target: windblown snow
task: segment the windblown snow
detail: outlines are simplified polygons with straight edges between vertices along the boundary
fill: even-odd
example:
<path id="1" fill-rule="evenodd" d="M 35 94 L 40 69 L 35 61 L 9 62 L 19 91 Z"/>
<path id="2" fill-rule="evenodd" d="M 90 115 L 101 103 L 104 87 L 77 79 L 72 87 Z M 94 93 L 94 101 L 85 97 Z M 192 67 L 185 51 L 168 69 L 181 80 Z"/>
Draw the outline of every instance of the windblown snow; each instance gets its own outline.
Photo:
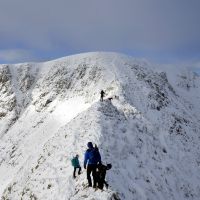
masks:
<path id="1" fill-rule="evenodd" d="M 2 200 L 25 200 L 29 199 L 38 200 L 169 200 L 200 200 L 200 81 L 200 77 L 188 69 L 155 66 L 147 62 L 116 53 L 87 53 L 67 57 L 43 63 L 33 63 L 9 65 L 0 65 L 0 196 Z M 82 168 L 82 174 L 75 179 L 72 178 L 73 170 L 70 159 L 78 153 L 82 164 L 88 140 L 98 145 L 104 163 L 112 163 L 112 169 L 107 172 L 106 178 L 109 185 L 109 189 L 97 190 L 87 187 L 86 171 Z M 105 101 L 100 102 L 100 92 L 103 88 L 106 93 Z"/>

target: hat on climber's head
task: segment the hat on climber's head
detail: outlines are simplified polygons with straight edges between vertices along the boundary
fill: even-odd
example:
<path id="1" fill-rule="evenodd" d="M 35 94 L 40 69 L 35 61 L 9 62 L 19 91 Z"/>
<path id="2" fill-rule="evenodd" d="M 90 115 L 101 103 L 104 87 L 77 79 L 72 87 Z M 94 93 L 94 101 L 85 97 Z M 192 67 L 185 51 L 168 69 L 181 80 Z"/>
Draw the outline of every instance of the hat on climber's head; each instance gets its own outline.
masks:
<path id="1" fill-rule="evenodd" d="M 87 146 L 88 146 L 89 149 L 93 148 L 93 146 L 92 142 L 88 142 Z"/>

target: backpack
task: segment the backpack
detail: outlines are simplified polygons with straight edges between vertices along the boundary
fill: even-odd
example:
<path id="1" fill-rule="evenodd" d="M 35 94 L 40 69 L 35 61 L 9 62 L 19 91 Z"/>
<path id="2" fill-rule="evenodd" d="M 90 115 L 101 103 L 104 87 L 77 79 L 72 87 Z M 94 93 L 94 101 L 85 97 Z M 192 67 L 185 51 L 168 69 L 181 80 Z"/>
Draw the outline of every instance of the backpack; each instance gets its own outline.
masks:
<path id="1" fill-rule="evenodd" d="M 94 149 L 90 150 L 89 158 L 89 162 L 91 163 L 95 163 L 99 162 L 101 158 L 100 159 L 100 155 L 98 149 L 98 148 L 92 148 Z"/>
<path id="2" fill-rule="evenodd" d="M 72 166 L 74 167 L 76 164 L 76 159 L 74 158 L 72 158 L 71 161 Z"/>

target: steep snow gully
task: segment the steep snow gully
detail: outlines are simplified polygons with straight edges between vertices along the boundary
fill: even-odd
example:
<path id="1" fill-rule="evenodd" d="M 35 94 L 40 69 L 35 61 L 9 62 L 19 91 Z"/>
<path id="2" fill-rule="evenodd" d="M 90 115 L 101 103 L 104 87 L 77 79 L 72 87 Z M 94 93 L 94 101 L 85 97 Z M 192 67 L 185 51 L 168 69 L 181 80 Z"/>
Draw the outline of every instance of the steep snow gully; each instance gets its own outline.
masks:
<path id="1" fill-rule="evenodd" d="M 0 65 L 0 195 L 2 200 L 25 200 L 29 199 L 38 200 L 78 200 L 82 199 L 91 200 L 181 200 L 187 199 L 200 200 L 200 132 L 200 80 L 199 76 L 187 69 L 152 65 L 143 60 L 138 60 L 124 55 L 113 53 L 87 53 L 67 57 L 43 63 L 31 63 L 11 65 Z M 104 163 L 112 163 L 112 169 L 108 171 L 106 177 L 110 187 L 102 191 L 87 187 L 86 171 L 82 168 L 82 174 L 75 179 L 72 178 L 73 169 L 70 160 L 75 154 L 79 154 L 82 166 L 86 145 L 89 140 L 98 145 Z M 104 102 L 99 101 L 101 88 L 107 92 Z M 110 102 L 109 97 L 114 97 Z"/>

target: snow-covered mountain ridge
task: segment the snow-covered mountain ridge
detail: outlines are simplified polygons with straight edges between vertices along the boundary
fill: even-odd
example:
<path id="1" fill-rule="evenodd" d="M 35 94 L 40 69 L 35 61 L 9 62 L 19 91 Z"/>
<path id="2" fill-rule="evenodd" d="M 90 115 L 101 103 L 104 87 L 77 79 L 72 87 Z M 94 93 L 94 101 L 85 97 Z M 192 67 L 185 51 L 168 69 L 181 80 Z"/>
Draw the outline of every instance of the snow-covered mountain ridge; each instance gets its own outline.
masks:
<path id="1" fill-rule="evenodd" d="M 34 63 L 10 65 L 0 65 L 0 191 L 1 199 L 67 199 L 71 200 L 78 199 L 153 199 L 200 199 L 200 155 L 199 151 L 200 135 L 200 107 L 198 103 L 200 99 L 200 78 L 190 71 L 185 69 L 173 69 L 166 67 L 153 66 L 146 62 L 123 55 L 112 53 L 86 53 L 43 63 Z M 91 188 L 84 188 L 87 182 L 85 171 L 76 180 L 72 179 L 72 168 L 70 160 L 72 156 L 78 153 L 82 163 L 87 141 L 92 141 L 98 145 L 104 162 L 112 162 L 113 168 L 106 174 L 110 187 L 107 191 L 95 191 Z M 99 101 L 100 89 L 105 89 L 108 97 L 114 97 L 111 102 L 107 99 L 103 102 Z"/>

